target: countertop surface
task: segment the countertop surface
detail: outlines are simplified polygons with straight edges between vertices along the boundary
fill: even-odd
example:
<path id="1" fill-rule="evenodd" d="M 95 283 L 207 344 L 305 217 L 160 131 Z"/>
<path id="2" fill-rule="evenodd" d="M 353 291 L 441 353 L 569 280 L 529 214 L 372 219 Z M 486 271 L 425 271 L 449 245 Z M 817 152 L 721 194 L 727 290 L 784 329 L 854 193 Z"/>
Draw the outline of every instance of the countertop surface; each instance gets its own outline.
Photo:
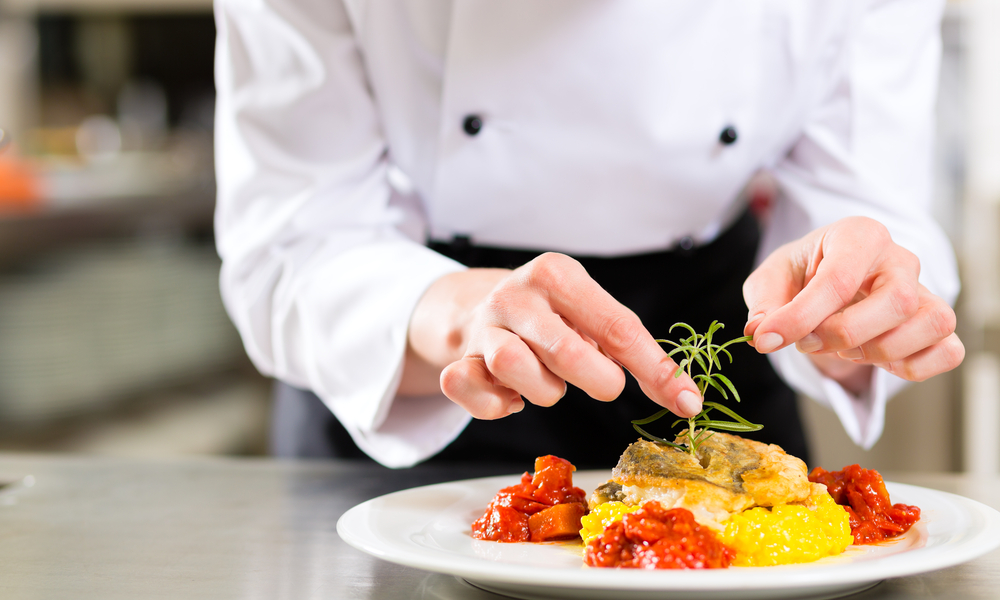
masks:
<path id="1" fill-rule="evenodd" d="M 500 598 L 453 578 L 387 563 L 349 547 L 336 533 L 336 521 L 351 506 L 382 494 L 420 485 L 480 476 L 518 473 L 525 468 L 509 465 L 424 466 L 396 472 L 367 462 L 341 461 L 286 462 L 263 459 L 193 459 L 137 460 L 89 457 L 0 455 L 0 596 L 6 600 L 48 598 L 100 599 L 137 598 L 364 599 L 368 598 L 477 599 Z M 1000 599 L 1000 549 L 968 563 L 930 573 L 886 581 L 852 599 L 965 598 Z M 961 494 L 1000 509 L 1000 478 L 977 479 L 957 474 L 892 473 L 887 479 Z"/>

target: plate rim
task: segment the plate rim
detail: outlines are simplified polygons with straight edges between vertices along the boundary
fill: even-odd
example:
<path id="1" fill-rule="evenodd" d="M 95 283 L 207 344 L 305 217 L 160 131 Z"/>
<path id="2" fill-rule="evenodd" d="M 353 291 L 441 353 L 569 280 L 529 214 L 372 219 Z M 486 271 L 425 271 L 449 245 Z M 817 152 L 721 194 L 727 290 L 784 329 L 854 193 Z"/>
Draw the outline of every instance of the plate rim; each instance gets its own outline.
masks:
<path id="1" fill-rule="evenodd" d="M 419 486 L 385 494 L 360 503 L 349 509 L 338 519 L 336 529 L 339 536 L 352 547 L 382 560 L 430 572 L 456 576 L 472 581 L 553 589 L 574 589 L 625 590 L 643 592 L 661 590 L 678 591 L 746 591 L 816 589 L 851 585 L 919 574 L 951 567 L 984 555 L 1000 546 L 1000 535 L 990 537 L 989 531 L 1000 532 L 1000 511 L 975 500 L 957 494 L 914 485 L 887 481 L 886 485 L 894 495 L 928 494 L 965 508 L 967 516 L 977 516 L 986 520 L 985 526 L 929 566 L 922 561 L 894 561 L 891 572 L 877 574 L 865 563 L 825 564 L 820 568 L 840 571 L 835 584 L 827 579 L 816 581 L 816 563 L 767 567 L 738 567 L 722 570 L 629 570 L 588 568 L 581 561 L 579 570 L 555 569 L 495 562 L 480 557 L 458 556 L 454 564 L 444 565 L 432 556 L 409 553 L 366 537 L 359 532 L 367 521 L 363 517 L 378 503 L 416 493 L 425 493 L 454 486 L 495 484 L 497 490 L 520 478 L 519 474 L 466 479 Z M 576 472 L 575 477 L 610 475 L 609 470 Z M 916 548 L 911 551 L 887 556 L 880 563 L 893 557 L 925 549 Z M 777 570 L 781 571 L 781 578 L 770 577 Z M 567 582 L 567 572 L 574 573 Z"/>

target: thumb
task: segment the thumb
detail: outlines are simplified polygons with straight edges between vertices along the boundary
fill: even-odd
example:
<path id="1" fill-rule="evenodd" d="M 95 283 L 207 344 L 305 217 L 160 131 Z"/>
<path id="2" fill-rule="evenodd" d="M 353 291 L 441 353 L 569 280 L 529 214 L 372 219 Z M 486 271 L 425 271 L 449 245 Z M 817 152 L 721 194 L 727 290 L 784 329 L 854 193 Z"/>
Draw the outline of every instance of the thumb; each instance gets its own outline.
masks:
<path id="1" fill-rule="evenodd" d="M 793 340 L 784 340 L 780 334 L 760 329 L 760 325 L 773 313 L 790 302 L 801 289 L 801 277 L 779 249 L 768 257 L 745 281 L 743 287 L 743 296 L 748 309 L 748 320 L 744 328 L 744 335 L 754 336 L 750 344 L 762 353 L 768 353 L 785 346 Z"/>

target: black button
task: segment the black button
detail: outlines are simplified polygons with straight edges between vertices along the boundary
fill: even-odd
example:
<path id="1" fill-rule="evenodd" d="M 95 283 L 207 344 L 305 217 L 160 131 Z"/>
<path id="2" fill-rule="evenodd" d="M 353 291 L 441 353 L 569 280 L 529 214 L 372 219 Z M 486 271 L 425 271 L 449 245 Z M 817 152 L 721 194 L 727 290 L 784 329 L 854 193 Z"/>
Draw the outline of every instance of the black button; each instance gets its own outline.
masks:
<path id="1" fill-rule="evenodd" d="M 475 136 L 480 132 L 483 126 L 482 118 L 476 115 L 467 115 L 463 121 L 463 131 L 470 136 Z"/>
<path id="2" fill-rule="evenodd" d="M 720 133 L 719 140 L 722 144 L 726 145 L 730 145 L 736 142 L 738 138 L 738 133 L 736 129 L 732 126 L 726 126 Z"/>

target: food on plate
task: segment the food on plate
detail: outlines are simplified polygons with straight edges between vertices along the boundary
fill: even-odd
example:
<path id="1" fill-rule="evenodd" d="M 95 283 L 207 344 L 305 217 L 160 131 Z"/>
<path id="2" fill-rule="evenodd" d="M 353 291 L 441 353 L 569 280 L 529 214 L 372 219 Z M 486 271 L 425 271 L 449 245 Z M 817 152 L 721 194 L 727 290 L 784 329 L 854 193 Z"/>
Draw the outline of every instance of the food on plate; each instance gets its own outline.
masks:
<path id="1" fill-rule="evenodd" d="M 640 439 L 626 449 L 608 482 L 598 487 L 590 497 L 591 514 L 585 520 L 582 535 L 589 548 L 607 546 L 608 531 L 613 538 L 621 534 L 610 526 L 616 520 L 626 521 L 637 507 L 657 503 L 663 510 L 684 509 L 690 512 L 692 518 L 734 552 L 730 563 L 739 566 L 759 566 L 807 562 L 842 553 L 852 541 L 847 513 L 835 503 L 823 485 L 809 482 L 805 464 L 777 447 L 718 432 L 701 442 L 697 455 Z M 620 566 L 641 566 L 638 561 L 624 561 Z M 646 561 L 642 568 L 663 568 Z M 604 540 L 600 536 L 599 527 L 604 527 Z"/>
<path id="2" fill-rule="evenodd" d="M 810 562 L 841 553 L 854 541 L 849 514 L 836 504 L 825 486 L 809 480 L 805 463 L 777 446 L 760 443 L 722 432 L 742 433 L 761 429 L 721 404 L 705 400 L 703 412 L 686 420 L 686 428 L 671 441 L 651 434 L 641 427 L 666 415 L 666 410 L 632 423 L 636 430 L 647 439 L 634 442 L 624 451 L 608 482 L 598 487 L 590 497 L 591 515 L 584 519 L 581 534 L 587 545 L 587 556 L 614 543 L 640 506 L 646 507 L 655 502 L 662 510 L 683 509 L 710 534 L 714 533 L 733 552 L 732 565 L 757 566 Z M 714 321 L 704 335 L 683 323 L 674 324 L 691 335 L 678 341 L 657 340 L 672 346 L 669 356 L 683 355 L 678 371 L 687 371 L 704 395 L 711 387 L 728 400 L 730 393 L 737 402 L 741 400 L 733 383 L 717 371 L 723 367 L 721 356 L 733 360 L 726 347 L 749 339 L 745 337 L 718 344 L 712 338 L 724 325 Z M 616 565 L 657 568 L 659 562 L 626 560 Z M 714 410 L 729 416 L 732 421 L 719 421 L 711 415 Z M 606 564 L 595 559 L 587 564 Z M 673 424 L 685 423 L 685 419 L 678 419 Z"/>
<path id="3" fill-rule="evenodd" d="M 585 502 L 585 492 L 572 484 L 572 472 L 576 469 L 569 461 L 550 455 L 535 459 L 534 474 L 524 473 L 519 484 L 501 489 L 489 504 L 484 514 L 472 524 L 472 536 L 477 539 L 504 542 L 535 542 L 577 538 L 581 527 L 580 518 L 588 512 Z"/>
<path id="4" fill-rule="evenodd" d="M 680 508 L 666 509 L 657 502 L 648 502 L 638 510 L 624 515 L 623 519 L 610 524 L 599 537 L 587 545 L 585 551 L 585 564 L 594 567 L 641 568 L 648 569 L 688 569 L 727 568 L 735 557 L 735 552 L 719 540 L 715 533 L 697 522 L 690 511 Z"/>
<path id="5" fill-rule="evenodd" d="M 706 400 L 701 414 L 673 422 L 687 425 L 672 441 L 650 434 L 641 427 L 666 415 L 666 410 L 632 424 L 645 438 L 628 445 L 612 472 L 611 479 L 597 487 L 584 505 L 584 491 L 572 486 L 572 464 L 553 455 L 536 458 L 534 475 L 524 474 L 520 484 L 502 489 L 473 526 L 473 538 L 503 542 L 544 541 L 582 537 L 585 563 L 593 567 L 660 569 L 717 568 L 804 563 L 843 553 L 848 546 L 879 541 L 903 533 L 920 517 L 919 508 L 900 504 L 892 505 L 880 474 L 855 465 L 833 473 L 818 468 L 809 474 L 803 461 L 780 448 L 720 431 L 745 432 L 761 429 L 720 404 Z M 716 345 L 711 338 L 723 326 L 715 321 L 704 336 L 683 323 L 676 324 L 692 334 L 679 342 L 657 340 L 675 346 L 669 355 L 683 354 L 678 371 L 687 370 L 703 394 L 712 387 L 725 398 L 740 400 L 733 383 L 716 371 L 722 367 L 721 355 L 733 360 L 726 347 L 747 337 Z M 735 420 L 722 422 L 709 414 L 717 410 Z M 691 371 L 697 364 L 701 373 Z"/>
<path id="6" fill-rule="evenodd" d="M 687 427 L 672 441 L 654 436 L 641 427 L 665 415 L 664 410 L 646 419 L 632 421 L 636 430 L 650 441 L 640 440 L 626 448 L 608 482 L 598 487 L 588 502 L 594 515 L 609 515 L 601 521 L 607 533 L 616 517 L 625 521 L 634 507 L 656 501 L 663 509 L 687 509 L 700 525 L 715 533 L 734 553 L 733 564 L 751 566 L 807 562 L 842 552 L 852 542 L 847 514 L 835 504 L 823 486 L 809 481 L 805 463 L 775 445 L 768 445 L 710 429 L 740 433 L 761 429 L 720 404 L 706 400 L 702 413 L 686 420 Z M 744 336 L 718 345 L 712 338 L 724 325 L 714 321 L 704 335 L 681 322 L 670 328 L 683 328 L 691 334 L 679 341 L 657 340 L 674 347 L 667 355 L 683 355 L 678 371 L 685 370 L 698 385 L 703 395 L 712 387 L 727 400 L 730 393 L 737 402 L 741 401 L 733 383 L 719 372 L 723 356 L 733 361 L 727 346 L 750 339 Z M 594 518 L 584 522 L 588 548 L 605 544 L 604 534 L 594 534 Z M 722 422 L 711 416 L 712 410 L 721 412 L 735 420 Z M 615 503 L 605 510 L 601 505 Z"/>
<path id="7" fill-rule="evenodd" d="M 852 533 L 856 544 L 869 544 L 892 538 L 907 532 L 920 517 L 919 507 L 902 504 L 892 504 L 881 475 L 875 470 L 864 469 L 856 464 L 844 468 L 840 471 L 830 472 L 818 467 L 813 469 L 809 476 L 810 481 L 824 484 L 835 501 L 844 507 L 849 515 Z"/>
<path id="8" fill-rule="evenodd" d="M 572 485 L 573 465 L 552 455 L 536 458 L 535 474 L 524 473 L 519 484 L 501 489 L 473 526 L 473 538 L 504 542 L 535 542 L 583 538 L 585 564 L 594 567 L 639 568 L 647 569 L 751 567 L 810 562 L 842 553 L 851 544 L 869 543 L 904 533 L 919 517 L 919 508 L 899 504 L 891 506 L 879 473 L 854 466 L 832 473 L 816 468 L 810 476 L 815 481 L 802 484 L 805 464 L 776 447 L 717 433 L 702 446 L 701 452 L 719 457 L 724 449 L 745 462 L 742 472 L 739 463 L 718 461 L 731 466 L 708 475 L 708 467 L 683 462 L 681 471 L 673 465 L 671 456 L 665 461 L 648 460 L 648 454 L 626 450 L 614 472 L 628 472 L 631 462 L 644 467 L 631 469 L 645 474 L 647 481 L 656 483 L 633 496 L 614 479 L 593 491 L 590 512 L 583 503 L 584 491 Z M 710 485 L 745 499 L 755 506 L 731 512 L 725 519 L 718 518 L 718 505 L 702 506 L 724 492 L 704 492 Z M 809 491 L 804 499 L 795 499 L 803 487 Z M 650 499 L 656 490 L 668 492 L 662 497 Z M 632 445 L 641 449 L 650 442 L 641 441 Z M 656 464 L 671 465 L 658 473 Z M 685 456 L 690 456 L 673 448 L 664 449 Z M 663 457 L 656 450 L 645 448 L 655 456 Z"/>

